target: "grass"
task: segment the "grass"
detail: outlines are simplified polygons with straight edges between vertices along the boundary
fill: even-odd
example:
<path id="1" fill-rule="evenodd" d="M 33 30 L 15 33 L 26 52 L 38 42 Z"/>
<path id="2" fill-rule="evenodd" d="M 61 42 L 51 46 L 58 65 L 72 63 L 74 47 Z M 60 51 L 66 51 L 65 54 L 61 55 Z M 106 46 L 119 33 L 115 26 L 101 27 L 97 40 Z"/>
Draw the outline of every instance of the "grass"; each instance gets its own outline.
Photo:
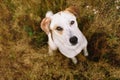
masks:
<path id="1" fill-rule="evenodd" d="M 120 80 L 120 45 L 120 8 L 115 8 L 119 6 L 120 6 L 120 1 L 118 0 L 73 0 L 54 0 L 50 1 L 46 0 L 19 0 L 21 1 L 15 0 L 0 0 L 0 80 Z M 72 64 L 72 62 L 67 58 L 60 54 L 57 50 L 53 56 L 49 56 L 47 53 L 47 37 L 44 32 L 40 29 L 40 23 L 43 18 L 44 18 L 45 14 L 48 10 L 52 10 L 55 13 L 68 7 L 73 5 L 76 5 L 79 9 L 80 14 L 78 18 L 78 22 L 80 30 L 82 31 L 87 38 L 89 43 L 88 45 L 89 57 L 85 58 L 82 54 L 77 55 L 78 61 L 79 63 L 76 65 Z"/>

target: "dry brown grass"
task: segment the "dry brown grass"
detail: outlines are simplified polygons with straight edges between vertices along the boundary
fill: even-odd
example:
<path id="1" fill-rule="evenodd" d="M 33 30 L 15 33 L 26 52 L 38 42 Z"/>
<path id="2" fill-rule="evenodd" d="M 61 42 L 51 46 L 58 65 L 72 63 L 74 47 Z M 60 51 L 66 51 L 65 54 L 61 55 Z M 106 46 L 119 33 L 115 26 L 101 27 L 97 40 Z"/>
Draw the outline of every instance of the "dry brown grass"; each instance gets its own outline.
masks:
<path id="1" fill-rule="evenodd" d="M 116 9 L 117 6 L 120 6 L 120 1 L 118 0 L 65 0 L 67 1 L 61 0 L 50 0 L 52 1 L 44 0 L 0 0 L 0 80 L 120 80 L 120 25 L 120 8 Z M 80 28 L 87 38 L 89 42 L 88 48 L 90 55 L 86 58 L 80 54 L 77 57 L 79 61 L 80 62 L 76 65 L 75 65 L 67 58 L 62 55 L 61 55 L 57 50 L 53 56 L 49 56 L 47 53 L 47 38 L 44 32 L 42 32 L 39 26 L 40 22 L 48 10 L 53 10 L 53 12 L 56 12 L 62 10 L 71 5 L 75 5 L 79 8 L 80 12 L 80 15 L 78 19 L 79 28 Z M 97 11 L 95 15 L 95 10 L 99 11 L 98 12 Z"/>

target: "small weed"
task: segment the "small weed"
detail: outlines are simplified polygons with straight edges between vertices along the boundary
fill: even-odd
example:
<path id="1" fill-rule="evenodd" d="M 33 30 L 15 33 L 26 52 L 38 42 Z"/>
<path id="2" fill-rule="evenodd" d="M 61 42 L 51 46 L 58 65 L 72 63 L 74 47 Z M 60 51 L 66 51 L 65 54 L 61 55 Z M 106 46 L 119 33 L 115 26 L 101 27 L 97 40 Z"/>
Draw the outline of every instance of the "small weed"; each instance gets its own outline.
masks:
<path id="1" fill-rule="evenodd" d="M 37 33 L 37 35 L 32 37 L 32 39 L 30 43 L 32 45 L 36 45 L 33 47 L 37 46 L 35 47 L 41 47 L 46 44 L 47 44 L 47 39 L 48 41 L 47 36 L 45 33 Z"/>
<path id="2" fill-rule="evenodd" d="M 33 31 L 32 27 L 30 27 L 26 25 L 26 26 L 23 27 L 26 32 L 27 32 L 30 37 L 34 36 L 33 35 Z"/>

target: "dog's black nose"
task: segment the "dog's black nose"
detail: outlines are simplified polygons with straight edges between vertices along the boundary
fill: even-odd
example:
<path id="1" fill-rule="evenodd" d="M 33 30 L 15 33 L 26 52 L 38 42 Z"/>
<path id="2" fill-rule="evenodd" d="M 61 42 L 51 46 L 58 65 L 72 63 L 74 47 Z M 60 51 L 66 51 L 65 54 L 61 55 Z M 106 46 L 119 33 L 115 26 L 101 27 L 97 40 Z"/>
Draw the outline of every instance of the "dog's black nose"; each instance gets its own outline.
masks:
<path id="1" fill-rule="evenodd" d="M 69 40 L 72 45 L 76 45 L 78 41 L 78 38 L 75 36 L 74 36 L 69 39 Z"/>

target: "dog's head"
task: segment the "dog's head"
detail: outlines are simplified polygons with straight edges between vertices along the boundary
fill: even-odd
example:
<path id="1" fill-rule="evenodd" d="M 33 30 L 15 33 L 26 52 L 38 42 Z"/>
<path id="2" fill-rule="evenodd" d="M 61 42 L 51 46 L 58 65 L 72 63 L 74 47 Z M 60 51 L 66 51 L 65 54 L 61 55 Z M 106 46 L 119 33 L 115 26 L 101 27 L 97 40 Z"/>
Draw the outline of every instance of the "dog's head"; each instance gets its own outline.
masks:
<path id="1" fill-rule="evenodd" d="M 79 32 L 80 32 L 78 28 L 78 24 L 77 23 L 76 18 L 78 15 L 78 10 L 74 7 L 70 7 L 68 8 L 63 11 L 57 12 L 59 13 L 53 14 L 53 13 L 49 11 L 48 13 L 47 11 L 46 17 L 42 20 L 41 25 L 42 30 L 45 32 L 46 32 L 47 36 L 49 34 L 53 35 L 51 36 L 54 41 L 56 42 L 56 40 L 69 46 L 72 46 L 77 45 L 78 41 L 79 43 Z"/>

